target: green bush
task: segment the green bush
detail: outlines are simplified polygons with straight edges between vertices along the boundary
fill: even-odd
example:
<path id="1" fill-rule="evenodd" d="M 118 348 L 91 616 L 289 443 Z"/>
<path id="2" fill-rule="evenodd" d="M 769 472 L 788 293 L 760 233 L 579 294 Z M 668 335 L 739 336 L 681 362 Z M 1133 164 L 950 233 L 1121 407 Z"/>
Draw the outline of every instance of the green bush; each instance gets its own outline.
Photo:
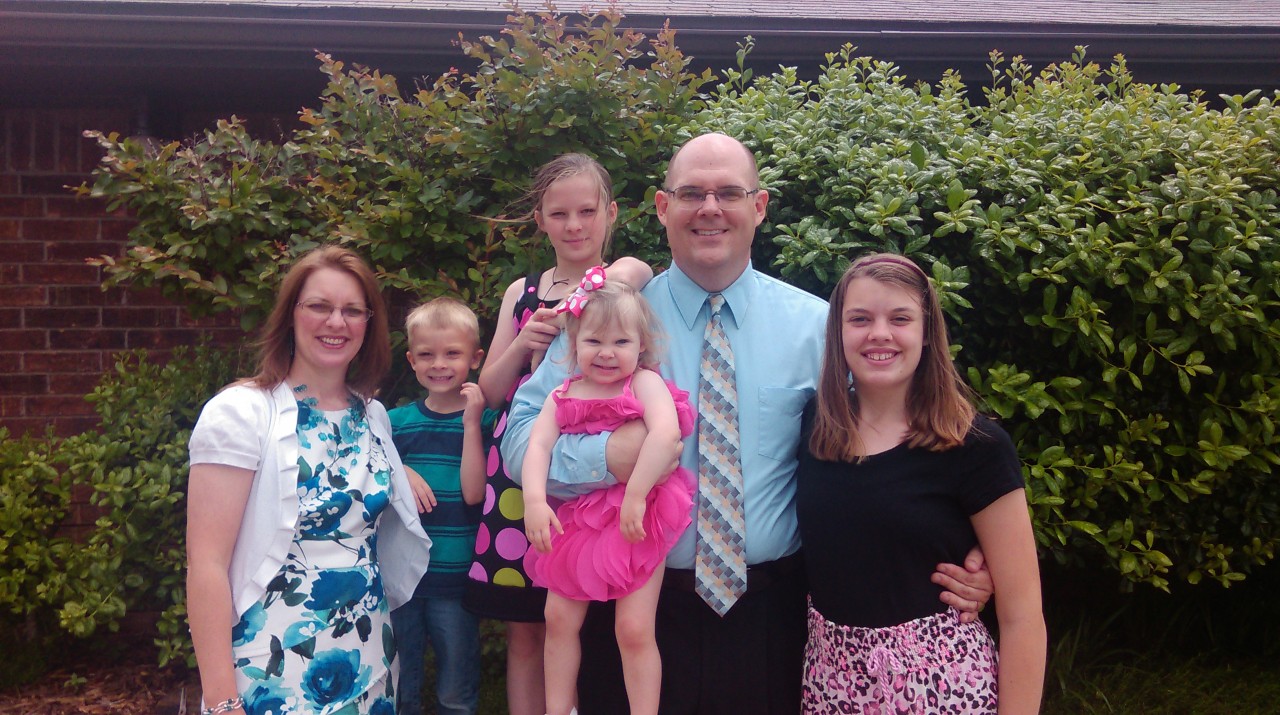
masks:
<path id="1" fill-rule="evenodd" d="M 1280 531 L 1275 422 L 1280 401 L 1280 314 L 1278 310 L 1280 121 L 1274 98 L 1229 97 L 1220 111 L 1174 87 L 1134 83 L 1120 57 L 1107 71 L 1077 56 L 1036 74 L 1017 57 L 1007 67 L 998 52 L 992 55 L 993 84 L 980 103 L 970 102 L 958 77 L 949 73 L 935 85 L 906 83 L 893 64 L 857 56 L 846 46 L 813 82 L 799 81 L 791 69 L 751 81 L 745 70 L 731 71 L 688 133 L 715 128 L 743 138 L 761 159 L 763 181 L 773 192 L 775 245 L 759 251 L 793 281 L 825 295 L 853 255 L 873 249 L 906 253 L 930 269 L 941 290 L 969 380 L 1014 436 L 1029 477 L 1029 493 L 1040 546 L 1061 562 L 1108 561 L 1128 580 L 1166 588 L 1170 576 L 1228 584 L 1273 558 Z"/>
<path id="2" fill-rule="evenodd" d="M 234 308 L 247 328 L 266 314 L 280 274 L 292 257 L 335 235 L 369 259 L 395 296 L 417 300 L 449 293 L 476 307 L 483 318 L 492 318 L 507 283 L 553 260 L 550 247 L 532 240 L 533 224 L 491 222 L 529 209 L 516 205 L 537 166 L 566 151 L 585 151 L 611 171 L 620 206 L 616 250 L 649 259 L 663 255 L 660 230 L 647 206 L 655 179 L 700 87 L 711 74 L 691 75 L 669 29 L 650 37 L 620 28 L 621 15 L 615 9 L 588 16 L 570 28 L 563 16 L 513 11 L 501 36 L 459 41 L 463 52 L 480 65 L 472 75 L 450 70 L 406 98 L 394 77 L 319 55 L 329 82 L 319 106 L 301 111 L 301 127 L 279 143 L 255 138 L 238 119 L 223 120 L 197 140 L 150 149 L 131 139 L 88 131 L 106 153 L 91 183 L 79 193 L 108 199 L 110 208 L 127 207 L 138 220 L 127 256 L 102 258 L 110 284 L 156 285 L 200 314 Z"/>
<path id="3" fill-rule="evenodd" d="M 86 638 L 101 629 L 116 631 L 127 612 L 160 611 L 158 643 L 161 663 L 186 661 L 190 649 L 184 612 L 185 523 L 185 487 L 187 475 L 187 441 L 202 404 L 231 379 L 236 370 L 231 359 L 202 346 L 192 350 L 179 348 L 164 367 L 148 361 L 142 352 L 124 353 L 88 398 L 102 419 L 100 429 L 67 438 L 0 440 L 0 548 L 0 603 L 6 623 L 23 624 L 23 639 L 38 650 L 67 636 Z M 86 535 L 69 534 L 65 525 L 73 486 L 84 487 L 98 516 Z"/>

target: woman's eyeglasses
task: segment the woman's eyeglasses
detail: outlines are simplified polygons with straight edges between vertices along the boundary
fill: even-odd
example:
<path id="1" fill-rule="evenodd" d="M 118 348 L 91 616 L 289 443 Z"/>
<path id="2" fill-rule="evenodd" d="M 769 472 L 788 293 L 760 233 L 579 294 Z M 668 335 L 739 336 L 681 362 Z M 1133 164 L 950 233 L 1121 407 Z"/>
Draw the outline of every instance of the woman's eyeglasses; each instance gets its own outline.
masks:
<path id="1" fill-rule="evenodd" d="M 373 311 L 359 306 L 349 305 L 338 307 L 326 301 L 315 300 L 297 302 L 296 306 L 301 308 L 316 318 L 327 320 L 335 310 L 339 311 L 343 319 L 348 322 L 361 323 L 368 321 L 373 316 Z"/>

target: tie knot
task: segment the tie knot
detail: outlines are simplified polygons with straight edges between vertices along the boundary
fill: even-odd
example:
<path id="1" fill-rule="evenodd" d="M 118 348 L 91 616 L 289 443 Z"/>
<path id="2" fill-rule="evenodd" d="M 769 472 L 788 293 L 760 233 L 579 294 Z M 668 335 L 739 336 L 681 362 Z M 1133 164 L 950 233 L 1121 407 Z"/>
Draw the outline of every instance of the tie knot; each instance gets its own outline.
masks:
<path id="1" fill-rule="evenodd" d="M 722 294 L 716 293 L 718 294 L 711 294 L 708 299 L 710 308 L 711 315 L 714 316 L 719 314 L 725 302 L 725 300 Z"/>

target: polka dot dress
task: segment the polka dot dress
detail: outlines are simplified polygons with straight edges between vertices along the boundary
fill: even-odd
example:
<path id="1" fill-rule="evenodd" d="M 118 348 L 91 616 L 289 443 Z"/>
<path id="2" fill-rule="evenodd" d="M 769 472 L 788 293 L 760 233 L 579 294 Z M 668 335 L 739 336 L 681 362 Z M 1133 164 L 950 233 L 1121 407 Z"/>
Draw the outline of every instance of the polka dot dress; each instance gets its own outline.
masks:
<path id="1" fill-rule="evenodd" d="M 523 558 L 530 545 L 525 535 L 523 495 L 521 488 L 512 481 L 498 451 L 498 445 L 506 429 L 507 417 L 505 411 L 495 426 L 493 443 L 488 445 L 486 465 L 487 485 L 482 517 L 477 536 L 475 555 L 464 600 L 467 609 L 481 616 L 507 621 L 542 622 L 546 591 L 533 585 L 524 569 Z M 537 295 L 539 275 L 526 276 L 523 295 L 515 304 L 512 317 L 517 333 L 540 307 L 555 307 L 559 301 L 543 301 Z M 527 371 L 518 379 L 507 398 L 508 402 L 518 386 L 527 380 L 530 375 Z"/>

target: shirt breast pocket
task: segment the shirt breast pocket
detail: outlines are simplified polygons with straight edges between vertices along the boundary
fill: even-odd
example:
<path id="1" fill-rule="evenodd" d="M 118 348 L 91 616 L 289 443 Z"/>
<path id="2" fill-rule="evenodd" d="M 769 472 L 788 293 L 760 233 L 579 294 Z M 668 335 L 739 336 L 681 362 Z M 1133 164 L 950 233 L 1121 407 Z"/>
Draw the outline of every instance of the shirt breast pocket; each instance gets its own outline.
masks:
<path id="1" fill-rule="evenodd" d="M 762 387 L 759 391 L 759 399 L 758 428 L 759 438 L 758 454 L 779 461 L 795 458 L 801 427 L 802 412 L 811 394 L 811 390 L 781 387 Z"/>

